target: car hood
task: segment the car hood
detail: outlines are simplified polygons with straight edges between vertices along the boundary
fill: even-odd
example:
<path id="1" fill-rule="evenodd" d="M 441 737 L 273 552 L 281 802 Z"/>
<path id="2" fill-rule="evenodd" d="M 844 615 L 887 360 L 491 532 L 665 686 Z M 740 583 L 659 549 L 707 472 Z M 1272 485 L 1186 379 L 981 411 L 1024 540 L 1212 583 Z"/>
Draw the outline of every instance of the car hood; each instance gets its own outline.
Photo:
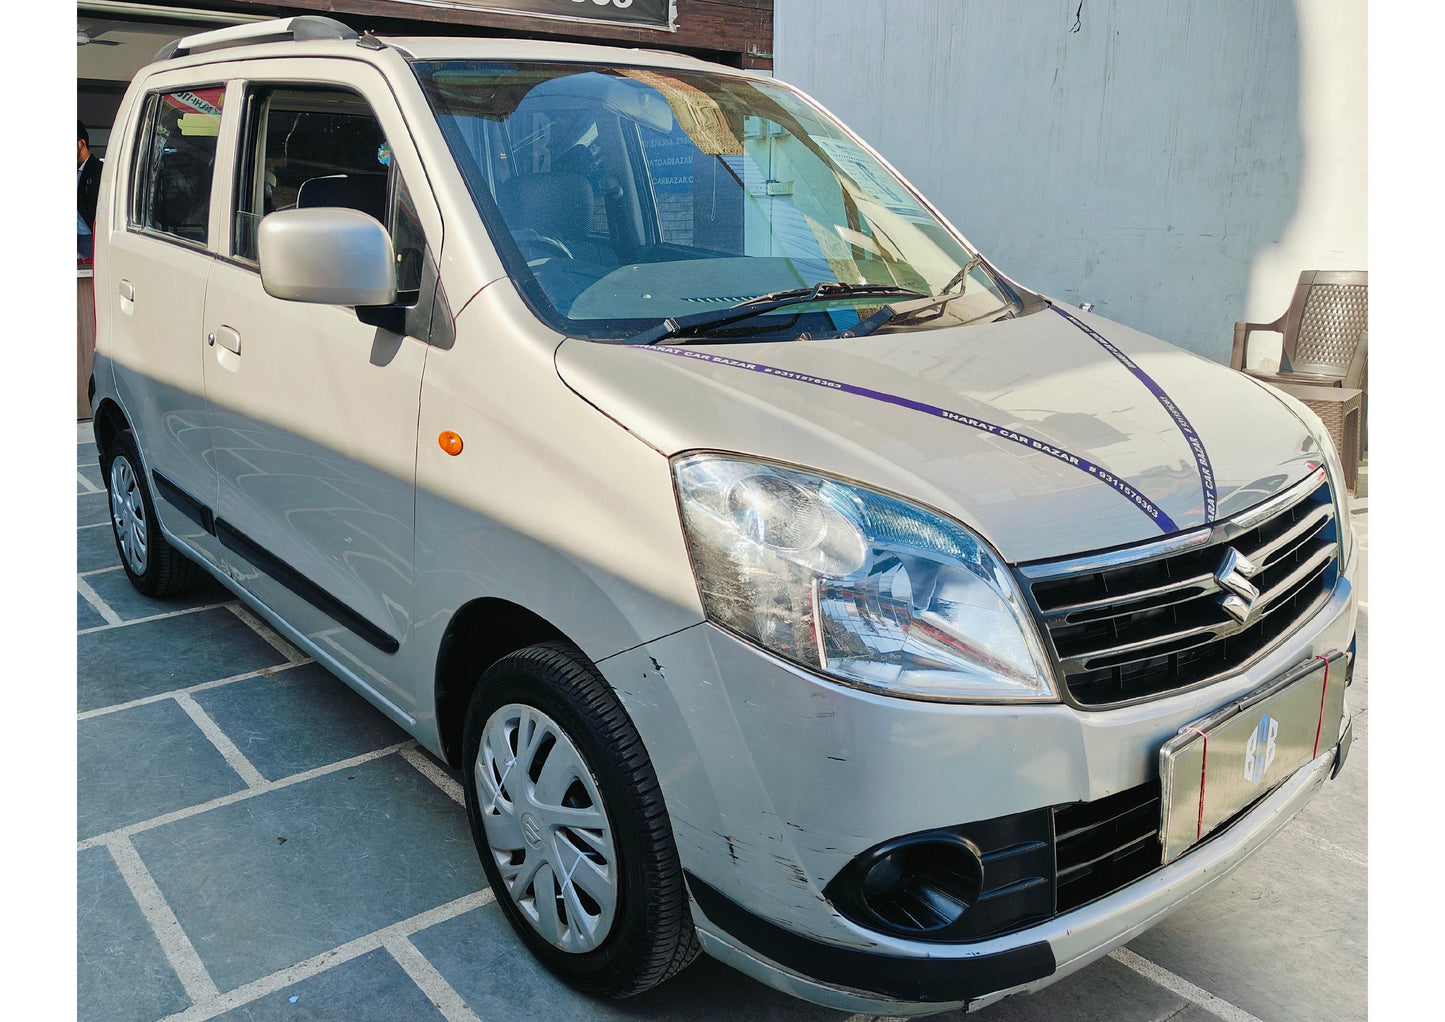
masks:
<path id="1" fill-rule="evenodd" d="M 1273 393 L 1241 374 L 1096 315 L 1048 308 L 992 324 L 807 341 L 637 347 L 567 339 L 555 354 L 562 381 L 609 417 L 667 456 L 694 449 L 732 452 L 809 467 L 903 495 L 949 514 L 983 535 L 1011 563 L 1053 558 L 1159 538 L 1237 513 L 1300 481 L 1321 461 L 1318 445 L 1299 418 Z M 1203 461 L 1214 478 L 1215 513 L 1207 516 Z"/>

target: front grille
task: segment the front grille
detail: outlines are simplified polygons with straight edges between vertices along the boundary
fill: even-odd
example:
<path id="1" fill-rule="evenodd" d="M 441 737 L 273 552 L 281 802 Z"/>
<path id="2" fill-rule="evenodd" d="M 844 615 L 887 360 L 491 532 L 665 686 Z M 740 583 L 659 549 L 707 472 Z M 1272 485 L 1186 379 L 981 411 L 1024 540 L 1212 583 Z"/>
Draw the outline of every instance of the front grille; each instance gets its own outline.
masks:
<path id="1" fill-rule="evenodd" d="M 1160 781 L 1156 779 L 1096 801 L 1059 806 L 1052 809 L 1054 827 L 1055 915 L 1061 915 L 1118 891 L 1162 867 L 1162 847 L 1159 836 L 1162 790 Z M 1269 792 L 1261 792 L 1258 797 L 1218 824 L 1202 841 L 1209 841 L 1229 830 L 1238 820 L 1256 808 Z"/>
<path id="2" fill-rule="evenodd" d="M 1063 913 L 1105 896 L 1161 866 L 1162 850 L 1159 840 L 1161 785 L 1157 780 L 1093 802 L 1057 807 L 1053 810 L 1055 837 L 1055 912 Z"/>
<path id="3" fill-rule="evenodd" d="M 1049 640 L 1068 695 L 1078 705 L 1099 706 L 1147 698 L 1196 685 L 1243 668 L 1287 634 L 1327 598 L 1338 578 L 1339 533 L 1331 491 L 1322 471 L 1277 509 L 1262 518 L 1259 511 L 1245 512 L 1214 526 L 1206 541 L 1176 552 L 1131 557 L 1128 550 L 1097 558 L 1021 567 L 1021 581 Z M 1247 580 L 1260 591 L 1243 623 L 1223 607 L 1230 593 L 1218 580 L 1231 547 L 1258 569 Z"/>

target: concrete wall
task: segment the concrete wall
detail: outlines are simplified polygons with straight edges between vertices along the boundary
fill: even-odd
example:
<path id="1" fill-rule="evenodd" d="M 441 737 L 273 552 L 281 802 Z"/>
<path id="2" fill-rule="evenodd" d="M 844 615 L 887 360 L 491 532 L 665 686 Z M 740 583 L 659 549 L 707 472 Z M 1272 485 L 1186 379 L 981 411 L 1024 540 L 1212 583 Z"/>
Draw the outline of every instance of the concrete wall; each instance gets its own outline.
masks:
<path id="1" fill-rule="evenodd" d="M 1059 300 L 1095 302 L 1097 312 L 1226 362 L 1236 319 L 1271 320 L 1285 310 L 1300 269 L 1366 268 L 1365 0 L 1087 0 L 974 0 L 776 0 L 775 74 L 809 92 L 873 144 L 1005 272 Z"/>

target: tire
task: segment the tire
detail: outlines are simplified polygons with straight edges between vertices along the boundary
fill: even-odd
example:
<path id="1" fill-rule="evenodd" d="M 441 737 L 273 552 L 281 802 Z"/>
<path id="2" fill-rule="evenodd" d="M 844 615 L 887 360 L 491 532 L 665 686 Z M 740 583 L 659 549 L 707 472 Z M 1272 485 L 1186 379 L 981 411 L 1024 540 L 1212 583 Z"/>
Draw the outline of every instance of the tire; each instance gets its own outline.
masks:
<path id="1" fill-rule="evenodd" d="M 497 902 L 524 944 L 552 973 L 585 993 L 619 998 L 641 993 L 680 972 L 699 953 L 674 840 L 656 774 L 633 723 L 602 676 L 578 649 L 562 641 L 528 647 L 502 658 L 484 673 L 468 705 L 463 742 L 465 800 L 473 837 Z"/>
<path id="2" fill-rule="evenodd" d="M 127 429 L 117 435 L 107 449 L 103 470 L 110 502 L 112 528 L 121 564 L 134 588 L 147 596 L 162 597 L 181 592 L 190 587 L 196 578 L 197 566 L 167 542 L 161 532 L 133 432 Z"/>

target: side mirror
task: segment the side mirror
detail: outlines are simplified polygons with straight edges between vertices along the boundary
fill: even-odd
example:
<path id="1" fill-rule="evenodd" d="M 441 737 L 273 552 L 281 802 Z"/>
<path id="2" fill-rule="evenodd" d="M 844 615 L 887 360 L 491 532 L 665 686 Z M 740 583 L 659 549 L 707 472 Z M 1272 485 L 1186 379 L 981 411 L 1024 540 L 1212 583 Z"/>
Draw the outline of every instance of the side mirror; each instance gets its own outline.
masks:
<path id="1" fill-rule="evenodd" d="M 263 218 L 258 227 L 258 261 L 264 290 L 274 297 L 290 301 L 360 307 L 391 305 L 396 299 L 394 249 L 388 232 L 376 219 L 360 211 L 338 207 L 320 207 L 278 211 Z"/>

